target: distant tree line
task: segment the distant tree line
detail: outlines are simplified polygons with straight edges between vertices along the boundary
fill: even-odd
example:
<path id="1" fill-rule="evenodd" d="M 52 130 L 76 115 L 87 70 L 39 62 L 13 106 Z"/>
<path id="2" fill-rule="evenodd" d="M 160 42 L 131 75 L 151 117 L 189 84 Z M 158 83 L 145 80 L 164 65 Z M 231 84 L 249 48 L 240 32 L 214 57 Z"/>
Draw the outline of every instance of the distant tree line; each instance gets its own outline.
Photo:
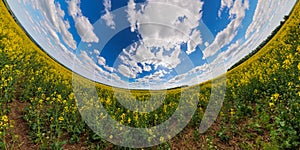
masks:
<path id="1" fill-rule="evenodd" d="M 228 71 L 229 71 L 241 64 L 247 60 L 254 55 L 266 45 L 276 34 L 281 28 L 285 22 L 289 17 L 289 15 L 285 16 L 284 15 L 284 20 L 279 23 L 281 24 L 274 29 L 276 30 L 273 30 L 271 34 L 267 37 L 267 39 L 262 42 L 259 46 L 250 53 L 236 63 L 227 70 Z"/>

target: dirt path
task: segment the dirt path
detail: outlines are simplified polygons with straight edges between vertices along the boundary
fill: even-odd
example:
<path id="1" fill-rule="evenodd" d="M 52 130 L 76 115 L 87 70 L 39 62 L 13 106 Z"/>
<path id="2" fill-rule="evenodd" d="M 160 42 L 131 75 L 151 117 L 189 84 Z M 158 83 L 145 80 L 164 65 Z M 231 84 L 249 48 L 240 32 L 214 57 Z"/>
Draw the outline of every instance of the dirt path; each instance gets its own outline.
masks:
<path id="1" fill-rule="evenodd" d="M 27 123 L 23 118 L 25 111 L 25 110 L 27 103 L 25 102 L 20 102 L 19 100 L 15 100 L 9 104 L 11 109 L 11 114 L 10 112 L 9 117 L 10 119 L 15 121 L 14 127 L 13 131 L 18 137 L 17 141 L 12 145 L 14 149 L 29 150 L 36 149 L 39 147 L 33 143 L 30 138 L 29 133 L 29 127 Z"/>

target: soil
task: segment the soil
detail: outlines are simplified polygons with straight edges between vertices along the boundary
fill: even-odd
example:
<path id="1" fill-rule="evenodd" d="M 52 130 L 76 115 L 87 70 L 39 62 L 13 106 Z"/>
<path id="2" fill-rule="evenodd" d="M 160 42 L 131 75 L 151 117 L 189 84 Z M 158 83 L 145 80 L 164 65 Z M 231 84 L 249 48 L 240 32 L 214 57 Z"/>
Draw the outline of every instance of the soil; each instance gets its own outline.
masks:
<path id="1" fill-rule="evenodd" d="M 13 144 L 14 149 L 28 150 L 33 149 L 37 149 L 38 147 L 38 145 L 34 144 L 30 138 L 29 133 L 29 127 L 27 123 L 23 118 L 25 109 L 27 104 L 26 102 L 20 102 L 19 100 L 15 100 L 9 104 L 11 111 L 9 115 L 10 120 L 14 120 L 15 123 L 14 124 L 13 133 L 17 136 L 18 136 L 17 140 Z"/>

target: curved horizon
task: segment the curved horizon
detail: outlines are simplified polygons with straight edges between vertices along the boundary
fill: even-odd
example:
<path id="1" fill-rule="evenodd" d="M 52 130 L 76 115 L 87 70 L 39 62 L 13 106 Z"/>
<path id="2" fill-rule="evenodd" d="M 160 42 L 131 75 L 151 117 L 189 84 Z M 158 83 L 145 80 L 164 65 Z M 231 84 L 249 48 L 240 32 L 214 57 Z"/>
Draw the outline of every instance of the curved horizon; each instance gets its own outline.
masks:
<path id="1" fill-rule="evenodd" d="M 109 0 L 103 0 L 101 13 L 96 18 L 81 7 L 80 0 L 71 2 L 61 1 L 40 1 L 35 3 L 35 0 L 27 1 L 12 1 L 6 0 L 11 10 L 20 24 L 38 46 L 59 63 L 71 70 L 93 81 L 110 86 L 127 89 L 146 90 L 157 90 L 168 89 L 199 84 L 224 74 L 228 68 L 247 55 L 266 39 L 279 24 L 283 17 L 289 14 L 297 0 L 289 1 L 247 1 L 235 0 L 230 3 L 220 0 L 219 6 L 212 6 L 212 2 L 204 1 L 196 1 L 185 7 L 180 3 L 167 3 L 162 0 L 155 2 L 147 2 L 136 3 L 130 0 L 125 4 L 116 4 Z M 215 8 L 215 14 L 220 24 L 215 20 L 206 18 L 212 17 L 204 12 L 209 8 Z M 179 11 L 166 17 L 161 17 L 154 12 L 164 13 L 169 12 L 174 12 Z M 265 5 L 270 5 L 270 10 L 263 10 Z M 267 17 L 271 19 L 263 19 Z"/>

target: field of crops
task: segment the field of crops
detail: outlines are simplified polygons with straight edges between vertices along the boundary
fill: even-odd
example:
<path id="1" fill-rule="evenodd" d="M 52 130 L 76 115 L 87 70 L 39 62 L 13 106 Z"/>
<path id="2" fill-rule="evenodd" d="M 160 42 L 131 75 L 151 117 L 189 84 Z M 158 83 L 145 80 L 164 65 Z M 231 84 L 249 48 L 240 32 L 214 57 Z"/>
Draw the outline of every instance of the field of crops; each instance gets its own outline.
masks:
<path id="1" fill-rule="evenodd" d="M 226 88 L 225 97 L 224 103 L 216 121 L 207 132 L 200 134 L 198 130 L 211 94 L 211 89 L 215 82 L 211 81 L 192 87 L 187 87 L 170 90 L 165 93 L 161 91 L 128 91 L 124 89 L 117 89 L 104 85 L 96 84 L 97 97 L 88 97 L 88 92 L 82 92 L 83 101 L 76 103 L 74 88 L 83 88 L 87 80 L 77 76 L 72 76 L 72 72 L 59 65 L 35 45 L 13 19 L 1 0 L 0 5 L 0 143 L 0 149 L 80 149 L 124 149 L 107 141 L 102 137 L 94 133 L 82 118 L 94 117 L 94 127 L 109 128 L 97 123 L 108 116 L 95 111 L 96 116 L 89 114 L 100 107 L 100 102 L 112 118 L 124 125 L 142 128 L 155 126 L 167 120 L 176 110 L 179 104 L 179 99 L 184 98 L 192 101 L 196 98 L 200 103 L 188 103 L 183 107 L 187 110 L 193 107 L 197 107 L 196 113 L 191 116 L 191 120 L 185 129 L 169 141 L 165 141 L 163 137 L 158 137 L 164 143 L 154 147 L 150 147 L 145 149 L 190 149 L 282 149 L 287 148 L 300 149 L 300 31 L 300 2 L 297 3 L 289 18 L 273 39 L 256 54 L 248 60 L 226 74 Z M 128 92 L 140 101 L 146 102 L 152 98 L 149 97 L 154 95 L 154 99 L 165 96 L 163 104 L 154 111 L 141 113 L 137 111 L 128 110 L 117 100 L 120 96 L 125 102 L 133 99 L 128 96 Z M 150 141 L 156 138 L 151 136 L 153 131 L 149 130 L 141 139 Z M 123 129 L 118 126 L 114 128 L 115 132 L 122 133 Z M 74 78 L 76 78 L 79 86 L 74 86 Z M 112 135 L 106 134 L 107 138 L 114 139 Z M 133 142 L 129 136 L 128 143 Z M 221 77 L 213 81 L 218 81 Z"/>

